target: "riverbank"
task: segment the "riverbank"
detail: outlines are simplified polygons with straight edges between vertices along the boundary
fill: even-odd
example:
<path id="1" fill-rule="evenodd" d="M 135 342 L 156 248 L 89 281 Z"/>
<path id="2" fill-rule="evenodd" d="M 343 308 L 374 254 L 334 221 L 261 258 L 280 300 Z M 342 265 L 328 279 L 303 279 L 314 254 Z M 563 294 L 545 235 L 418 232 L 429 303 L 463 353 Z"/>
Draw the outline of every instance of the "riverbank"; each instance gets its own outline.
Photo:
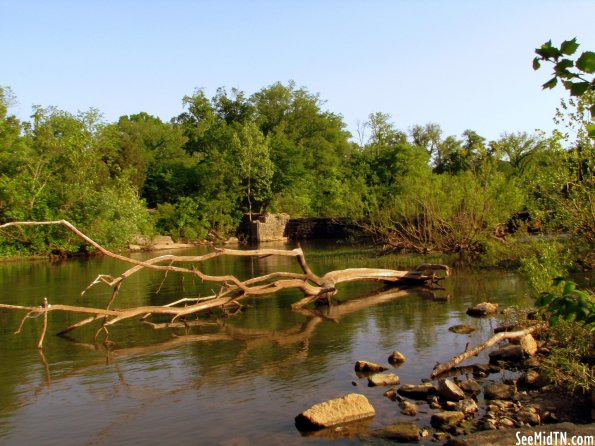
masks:
<path id="1" fill-rule="evenodd" d="M 362 379 L 368 379 L 367 387 L 375 387 L 397 405 L 401 415 L 393 423 L 371 430 L 364 418 L 384 416 L 369 406 L 363 394 L 356 395 L 364 400 L 353 407 L 345 407 L 345 402 L 340 399 L 313 406 L 313 414 L 321 420 L 331 420 L 326 429 L 308 435 L 330 438 L 381 438 L 393 441 L 423 444 L 466 445 L 504 445 L 517 444 L 518 434 L 527 438 L 533 434 L 544 435 L 554 432 L 567 432 L 569 437 L 580 435 L 594 435 L 595 393 L 593 387 L 588 393 L 572 392 L 549 380 L 548 371 L 543 367 L 556 346 L 549 343 L 544 333 L 550 329 L 541 326 L 534 332 L 535 338 L 530 334 L 516 335 L 504 345 L 497 345 L 489 349 L 489 362 L 476 362 L 461 366 L 453 363 L 434 379 L 423 379 L 419 382 L 400 383 L 398 368 L 406 360 L 398 351 L 390 355 L 388 362 L 395 366 L 391 360 L 395 356 L 403 358 L 396 366 L 397 370 L 389 371 L 391 366 L 362 360 L 357 362 L 355 368 L 358 379 L 352 383 L 359 388 Z M 466 335 L 474 331 L 470 325 L 460 324 L 449 328 L 451 332 Z M 498 333 L 525 327 L 532 322 L 527 321 L 520 327 L 514 327 L 509 324 L 501 325 L 493 330 Z M 296 427 L 309 426 L 304 417 L 308 410 L 296 418 Z M 343 416 L 358 422 L 341 425 Z M 338 413 L 331 414 L 335 405 Z M 315 418 L 311 425 L 315 426 Z"/>

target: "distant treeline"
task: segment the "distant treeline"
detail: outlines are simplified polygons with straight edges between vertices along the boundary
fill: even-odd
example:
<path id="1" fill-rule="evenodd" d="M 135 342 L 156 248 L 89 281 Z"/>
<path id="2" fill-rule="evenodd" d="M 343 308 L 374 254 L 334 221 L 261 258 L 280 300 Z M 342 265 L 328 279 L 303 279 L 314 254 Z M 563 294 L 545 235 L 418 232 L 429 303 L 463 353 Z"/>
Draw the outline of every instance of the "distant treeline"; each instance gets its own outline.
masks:
<path id="1" fill-rule="evenodd" d="M 67 219 L 101 243 L 113 248 L 125 247 L 137 234 L 169 234 L 178 239 L 204 239 L 212 229 L 222 234 L 234 232 L 244 212 L 286 212 L 294 216 L 349 216 L 399 249 L 439 251 L 475 250 L 495 229 L 521 211 L 529 211 L 541 224 L 585 234 L 593 230 L 593 224 L 570 204 L 585 198 L 571 194 L 580 193 L 592 149 L 589 137 L 566 143 L 563 135 L 509 133 L 491 142 L 469 129 L 460 136 L 445 136 L 438 124 L 432 123 L 399 130 L 386 113 L 373 113 L 351 136 L 341 116 L 326 110 L 320 97 L 290 83 L 270 85 L 249 96 L 239 90 L 221 88 L 209 99 L 201 89 L 183 98 L 184 112 L 167 122 L 143 112 L 121 118 L 116 122 L 105 122 L 97 109 L 72 114 L 53 107 L 35 107 L 30 122 L 21 122 L 8 110 L 14 96 L 8 87 L 0 88 L 0 224 L 9 221 Z M 45 253 L 53 251 L 72 252 L 86 249 L 59 228 L 9 230 L 0 233 L 0 255 Z M 570 112 L 559 117 L 576 123 L 580 120 Z"/>

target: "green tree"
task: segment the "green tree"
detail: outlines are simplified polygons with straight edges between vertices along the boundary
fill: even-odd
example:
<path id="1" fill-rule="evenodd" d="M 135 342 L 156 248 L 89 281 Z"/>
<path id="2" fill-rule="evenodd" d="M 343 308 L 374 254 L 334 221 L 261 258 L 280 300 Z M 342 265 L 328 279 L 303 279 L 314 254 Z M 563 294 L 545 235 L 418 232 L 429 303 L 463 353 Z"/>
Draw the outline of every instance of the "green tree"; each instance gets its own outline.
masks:
<path id="1" fill-rule="evenodd" d="M 258 127 L 253 123 L 248 123 L 241 127 L 234 137 L 233 142 L 234 147 L 237 152 L 240 177 L 242 181 L 248 206 L 249 219 L 252 220 L 253 209 L 253 205 L 260 204 L 261 208 L 265 207 L 271 197 L 271 184 L 273 176 L 273 165 L 269 153 L 270 151 L 267 142 Z"/>
<path id="2" fill-rule="evenodd" d="M 424 149 L 430 156 L 430 158 L 435 158 L 442 142 L 441 135 L 442 137 L 442 130 L 438 124 L 434 123 L 429 123 L 423 126 L 419 125 L 414 125 L 409 129 L 409 133 L 412 139 L 413 144 Z"/>
<path id="3" fill-rule="evenodd" d="M 546 206 L 550 213 L 555 213 L 555 220 L 559 226 L 581 236 L 591 245 L 595 242 L 595 198 L 594 194 L 595 180 L 594 170 L 595 166 L 594 146 L 595 138 L 595 76 L 595 53 L 586 50 L 574 60 L 570 57 L 575 55 L 579 45 L 575 39 L 563 41 L 559 48 L 548 41 L 534 51 L 538 54 L 533 61 L 533 68 L 538 71 L 544 61 L 554 65 L 553 77 L 543 85 L 544 90 L 554 88 L 560 81 L 571 97 L 568 101 L 562 101 L 562 110 L 558 111 L 556 121 L 565 124 L 568 130 L 574 132 L 574 137 L 570 140 L 564 135 L 571 147 L 561 153 L 561 162 L 553 177 L 544 178 L 540 186 L 542 190 L 541 204 Z"/>

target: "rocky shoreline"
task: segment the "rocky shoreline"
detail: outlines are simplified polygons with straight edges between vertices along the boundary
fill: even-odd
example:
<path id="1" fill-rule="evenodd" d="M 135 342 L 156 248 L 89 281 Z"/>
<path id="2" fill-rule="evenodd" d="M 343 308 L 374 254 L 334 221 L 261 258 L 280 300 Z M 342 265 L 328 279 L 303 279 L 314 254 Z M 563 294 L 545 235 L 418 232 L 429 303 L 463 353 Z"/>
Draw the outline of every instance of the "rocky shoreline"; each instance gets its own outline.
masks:
<path id="1" fill-rule="evenodd" d="M 308 410 L 296 417 L 296 425 L 303 434 L 321 437 L 375 437 L 392 441 L 423 444 L 467 445 L 503 445 L 518 444 L 517 433 L 550 432 L 567 432 L 571 435 L 593 435 L 595 428 L 593 421 L 595 394 L 586 396 L 574 395 L 550 383 L 540 370 L 540 364 L 549 351 L 548 346 L 527 334 L 491 351 L 489 363 L 478 363 L 462 367 L 454 367 L 433 380 L 423 379 L 421 383 L 401 383 L 397 374 L 385 372 L 389 367 L 366 361 L 356 361 L 355 370 L 358 377 L 367 379 L 369 387 L 382 387 L 384 396 L 394 401 L 402 416 L 396 423 L 371 431 L 369 419 L 375 415 L 364 394 L 351 394 L 347 397 L 357 399 L 359 406 L 365 408 L 360 415 L 343 401 L 335 406 L 335 399 L 312 407 L 330 423 L 326 424 L 308 420 Z M 393 352 L 387 361 L 392 364 L 396 356 L 401 364 L 405 359 L 399 352 Z M 467 331 L 463 327 L 456 326 L 455 330 Z M 426 414 L 421 419 L 417 414 Z M 353 381 L 357 387 L 361 382 Z"/>

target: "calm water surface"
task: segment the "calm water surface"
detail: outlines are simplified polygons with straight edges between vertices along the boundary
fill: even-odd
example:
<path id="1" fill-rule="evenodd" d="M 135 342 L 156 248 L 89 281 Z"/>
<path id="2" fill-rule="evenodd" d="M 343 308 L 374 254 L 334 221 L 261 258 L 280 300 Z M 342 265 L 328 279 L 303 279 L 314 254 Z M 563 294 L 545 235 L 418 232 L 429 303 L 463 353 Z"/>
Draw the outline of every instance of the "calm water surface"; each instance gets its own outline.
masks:
<path id="1" fill-rule="evenodd" d="M 414 290 L 379 293 L 377 284 L 355 284 L 342 287 L 333 308 L 314 311 L 293 312 L 290 305 L 302 296 L 294 291 L 247 300 L 242 313 L 229 318 L 199 317 L 190 328 L 161 328 L 132 321 L 110 328 L 110 340 L 114 343 L 110 351 L 93 344 L 94 327 L 72 332 L 69 339 L 48 335 L 42 355 L 35 348 L 41 325 L 41 319 L 28 320 L 19 336 L 12 335 L 24 313 L 0 311 L 0 445 L 115 445 L 209 444 L 230 445 L 273 444 L 381 444 L 365 435 L 334 438 L 325 435 L 303 436 L 294 427 L 294 416 L 316 403 L 353 392 L 366 394 L 378 413 L 365 427 L 370 431 L 397 421 L 413 421 L 400 414 L 397 404 L 382 395 L 386 389 L 366 387 L 367 381 L 354 374 L 354 362 L 363 359 L 386 364 L 389 354 L 398 349 L 410 359 L 396 371 L 403 383 L 417 383 L 430 375 L 433 365 L 465 350 L 466 343 L 475 344 L 487 339 L 496 319 L 472 319 L 465 315 L 467 306 L 487 300 L 506 305 L 528 306 L 524 281 L 512 273 L 496 272 L 456 272 L 444 285 L 446 289 L 433 292 Z M 100 273 L 120 274 L 127 267 L 105 257 L 56 263 L 32 262 L 0 264 L 0 302 L 24 305 L 39 305 L 43 297 L 54 303 L 104 307 L 112 291 L 102 284 L 81 297 L 80 292 Z M 211 286 L 186 277 L 144 271 L 125 281 L 114 307 L 163 304 L 180 298 L 209 294 Z M 365 259 L 360 248 L 307 245 L 304 249 L 311 268 L 319 274 L 346 267 L 377 266 L 404 269 L 411 265 L 399 257 Z M 230 273 L 242 278 L 278 270 L 300 271 L 294 259 L 269 257 L 264 259 L 221 258 L 200 267 L 205 273 Z M 56 332 L 83 317 L 50 312 L 48 334 Z M 466 322 L 478 330 L 470 335 L 458 335 L 447 331 L 449 326 Z M 175 254 L 198 254 L 205 250 L 177 250 Z M 420 425 L 428 424 L 429 413 L 418 415 Z"/>

